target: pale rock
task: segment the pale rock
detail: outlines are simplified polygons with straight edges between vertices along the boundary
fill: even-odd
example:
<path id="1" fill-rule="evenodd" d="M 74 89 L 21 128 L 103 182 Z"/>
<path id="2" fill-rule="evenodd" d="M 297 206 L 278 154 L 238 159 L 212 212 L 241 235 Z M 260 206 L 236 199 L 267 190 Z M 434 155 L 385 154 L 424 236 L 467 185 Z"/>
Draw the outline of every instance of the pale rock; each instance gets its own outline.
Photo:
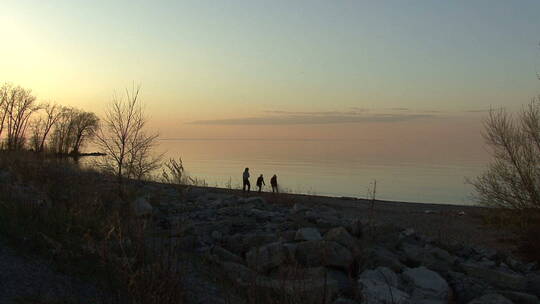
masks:
<path id="1" fill-rule="evenodd" d="M 414 287 L 413 296 L 416 299 L 438 299 L 443 300 L 448 298 L 450 292 L 450 288 L 446 280 L 437 273 L 425 267 L 420 267 L 416 268 L 408 268 L 403 273 L 403 278 Z"/>
<path id="2" fill-rule="evenodd" d="M 485 295 L 475 299 L 468 303 L 469 304 L 512 304 L 514 303 L 501 295 L 497 294 L 488 294 L 486 295 Z"/>
<path id="3" fill-rule="evenodd" d="M 302 228 L 297 231 L 295 236 L 295 240 L 298 241 L 315 241 L 322 240 L 322 236 L 317 228 L 307 227 L 309 228 Z"/>
<path id="4" fill-rule="evenodd" d="M 138 197 L 132 204 L 132 209 L 135 215 L 139 217 L 147 216 L 151 215 L 153 211 L 153 207 L 152 206 L 145 198 L 141 197 Z"/>

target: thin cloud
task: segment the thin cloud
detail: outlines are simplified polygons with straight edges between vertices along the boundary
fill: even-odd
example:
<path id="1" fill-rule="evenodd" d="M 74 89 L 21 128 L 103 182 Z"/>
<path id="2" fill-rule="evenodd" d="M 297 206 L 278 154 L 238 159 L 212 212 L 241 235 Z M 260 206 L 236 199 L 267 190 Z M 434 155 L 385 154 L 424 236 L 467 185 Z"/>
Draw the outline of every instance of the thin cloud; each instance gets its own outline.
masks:
<path id="1" fill-rule="evenodd" d="M 469 113 L 485 113 L 491 111 L 488 109 L 479 109 L 475 110 L 466 110 L 462 112 Z"/>
<path id="2" fill-rule="evenodd" d="M 293 115 L 295 116 L 300 115 L 304 116 L 308 115 L 319 116 L 333 115 L 350 114 L 355 114 L 355 112 L 345 113 L 347 112 L 333 111 L 320 111 L 316 112 L 302 111 L 292 111 L 272 110 L 268 110 L 263 112 L 268 114 L 289 115 Z"/>
<path id="3" fill-rule="evenodd" d="M 409 111 L 410 109 L 411 108 L 399 107 L 395 107 L 393 108 L 389 108 L 389 110 L 396 111 Z"/>
<path id="4" fill-rule="evenodd" d="M 205 125 L 294 125 L 317 124 L 331 124 L 354 123 L 383 122 L 397 122 L 431 118 L 435 115 L 423 114 L 373 114 L 369 115 L 349 114 L 331 114 L 327 113 L 322 115 L 318 112 L 304 112 L 310 114 L 292 115 L 288 114 L 254 117 L 237 118 L 208 120 L 200 120 L 191 122 L 190 124 Z"/>
<path id="5" fill-rule="evenodd" d="M 424 110 L 426 111 L 422 111 L 422 113 L 433 113 L 431 114 L 436 113 L 448 113 L 448 112 L 437 110 Z"/>

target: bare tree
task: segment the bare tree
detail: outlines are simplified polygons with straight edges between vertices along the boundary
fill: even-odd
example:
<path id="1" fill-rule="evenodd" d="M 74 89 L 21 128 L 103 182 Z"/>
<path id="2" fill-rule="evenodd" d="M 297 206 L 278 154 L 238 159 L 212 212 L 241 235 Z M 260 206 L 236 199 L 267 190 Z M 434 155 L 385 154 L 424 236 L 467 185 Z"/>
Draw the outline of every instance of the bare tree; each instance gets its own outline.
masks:
<path id="1" fill-rule="evenodd" d="M 74 122 L 74 118 L 76 115 L 76 110 L 72 108 L 63 107 L 60 112 L 59 116 L 54 125 L 53 131 L 50 142 L 51 149 L 54 153 L 61 154 L 67 154 L 71 151 L 68 150 L 72 147 L 74 139 L 74 128 L 75 130 Z"/>
<path id="2" fill-rule="evenodd" d="M 48 103 L 41 106 L 41 108 L 45 110 L 45 118 L 40 119 L 38 124 L 37 122 L 37 127 L 40 128 L 39 135 L 41 135 L 39 138 L 39 144 L 36 151 L 43 153 L 46 140 L 48 135 L 53 127 L 57 122 L 60 118 L 63 112 L 62 107 L 58 105 L 53 103 L 53 104 Z"/>
<path id="3" fill-rule="evenodd" d="M 485 131 L 483 135 L 487 143 L 491 147 L 494 159 L 485 173 L 470 182 L 475 187 L 477 200 L 482 204 L 489 206 L 506 208 L 523 211 L 533 209 L 537 211 L 540 207 L 540 103 L 539 98 L 535 99 L 516 116 L 509 113 L 503 109 L 490 111 L 489 116 L 485 123 Z"/>
<path id="4" fill-rule="evenodd" d="M 6 105 L 9 101 L 9 98 L 12 87 L 13 86 L 5 82 L 0 89 L 0 137 L 2 134 L 4 129 L 5 123 L 6 118 L 8 114 Z"/>
<path id="5" fill-rule="evenodd" d="M 35 104 L 36 98 L 32 95 L 30 90 L 17 86 L 17 87 L 7 84 L 3 86 L 2 93 L 2 100 L 1 104 L 2 108 L 2 132 L 5 122 L 7 129 L 7 149 L 12 150 L 19 150 L 23 148 L 25 141 L 25 135 L 31 115 L 39 108 Z"/>
<path id="6" fill-rule="evenodd" d="M 85 140 L 90 138 L 94 136 L 99 126 L 99 119 L 94 113 L 90 112 L 81 111 L 77 111 L 73 118 L 73 131 L 74 133 L 71 153 L 76 155 L 80 153 L 80 150 Z"/>
<path id="7" fill-rule="evenodd" d="M 37 152 L 40 151 L 41 144 L 41 140 L 43 137 L 44 127 L 44 118 L 40 117 L 31 122 L 31 133 L 30 144 L 30 148 Z"/>
<path id="8" fill-rule="evenodd" d="M 102 126 L 96 134 L 97 144 L 107 155 L 108 162 L 106 165 L 115 172 L 115 173 L 121 185 L 124 178 L 141 178 L 155 169 L 159 168 L 159 157 L 153 156 L 151 150 L 155 146 L 158 134 L 152 133 L 148 134 L 145 130 L 147 119 L 144 113 L 143 105 L 139 98 L 140 86 L 131 90 L 125 90 L 125 99 L 115 96 L 106 111 Z"/>

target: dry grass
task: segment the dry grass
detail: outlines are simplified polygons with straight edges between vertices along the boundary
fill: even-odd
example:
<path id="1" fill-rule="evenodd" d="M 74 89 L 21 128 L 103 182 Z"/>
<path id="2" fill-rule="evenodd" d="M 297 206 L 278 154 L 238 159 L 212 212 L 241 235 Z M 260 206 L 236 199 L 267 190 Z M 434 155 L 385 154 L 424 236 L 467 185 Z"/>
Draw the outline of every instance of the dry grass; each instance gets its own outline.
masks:
<path id="1" fill-rule="evenodd" d="M 96 282 L 103 292 L 101 303 L 182 303 L 182 283 L 177 267 L 171 267 L 171 259 L 170 253 L 166 258 L 148 243 L 148 223 L 131 215 L 129 205 L 118 198 L 109 179 L 95 172 L 80 170 L 73 164 L 58 160 L 37 159 L 30 153 L 1 153 L 0 158 L 0 168 L 5 168 L 9 175 L 0 185 L 0 233 L 12 246 L 20 251 L 44 256 L 53 261 L 60 271 Z"/>

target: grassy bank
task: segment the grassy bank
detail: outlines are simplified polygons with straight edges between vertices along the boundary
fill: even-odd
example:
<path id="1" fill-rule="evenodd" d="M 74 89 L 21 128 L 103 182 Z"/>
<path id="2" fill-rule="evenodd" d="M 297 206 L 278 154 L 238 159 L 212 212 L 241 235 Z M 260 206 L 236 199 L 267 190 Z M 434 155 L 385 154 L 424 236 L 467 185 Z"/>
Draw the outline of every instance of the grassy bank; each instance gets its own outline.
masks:
<path id="1" fill-rule="evenodd" d="M 96 299 L 78 299 L 91 300 L 95 303 L 180 303 L 182 294 L 181 275 L 167 267 L 163 258 L 157 254 L 149 254 L 160 250 L 153 250 L 146 240 L 151 220 L 134 217 L 129 203 L 136 194 L 136 190 L 127 185 L 123 197 L 119 196 L 113 178 L 90 170 L 81 170 L 73 164 L 60 159 L 42 159 L 34 157 L 31 153 L 19 153 L 15 154 L 6 153 L 0 154 L 0 234 L 7 244 L 21 253 L 30 256 L 36 256 L 52 261 L 58 271 L 96 284 L 100 291 Z"/>

